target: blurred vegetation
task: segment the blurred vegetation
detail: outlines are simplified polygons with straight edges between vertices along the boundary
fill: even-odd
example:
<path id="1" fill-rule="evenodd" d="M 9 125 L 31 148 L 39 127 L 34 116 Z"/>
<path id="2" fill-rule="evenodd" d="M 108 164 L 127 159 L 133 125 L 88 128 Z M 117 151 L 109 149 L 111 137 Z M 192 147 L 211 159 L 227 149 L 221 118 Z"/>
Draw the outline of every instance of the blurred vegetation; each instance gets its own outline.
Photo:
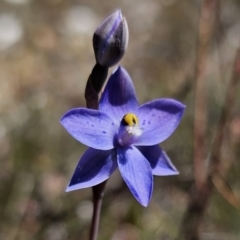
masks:
<path id="1" fill-rule="evenodd" d="M 199 24 L 200 0 L 138 0 L 124 1 L 108 0 L 101 2 L 94 0 L 1 0 L 0 5 L 0 176 L 0 240 L 43 240 L 87 239 L 92 214 L 91 189 L 86 189 L 69 193 L 64 192 L 79 159 L 86 147 L 73 139 L 59 124 L 60 117 L 69 109 L 85 105 L 84 95 L 85 85 L 95 61 L 92 46 L 92 34 L 100 22 L 117 8 L 121 8 L 128 22 L 130 35 L 130 40 L 128 50 L 121 63 L 128 71 L 134 82 L 140 103 L 162 97 L 173 97 L 185 103 L 187 107 L 184 117 L 176 132 L 165 142 L 161 144 L 179 170 L 181 175 L 170 177 L 156 177 L 153 196 L 150 205 L 146 208 L 141 207 L 133 197 L 117 172 L 110 179 L 107 183 L 101 218 L 99 240 L 109 239 L 114 240 L 171 240 L 177 238 L 194 180 L 193 167 L 193 145 L 194 95 L 196 59 Z M 201 240 L 211 240 L 240 239 L 240 216 L 239 205 L 232 203 L 226 196 L 234 195 L 236 199 L 240 199 L 240 94 L 231 108 L 231 116 L 226 136 L 222 147 L 221 172 L 223 187 L 215 186 L 200 231 Z M 206 71 L 204 76 L 206 80 L 207 110 L 207 136 L 205 142 L 210 150 L 225 98 L 226 90 L 232 75 L 234 61 L 240 42 L 240 2 L 236 0 L 222 0 L 219 20 L 220 34 L 213 34 L 206 60 Z"/>

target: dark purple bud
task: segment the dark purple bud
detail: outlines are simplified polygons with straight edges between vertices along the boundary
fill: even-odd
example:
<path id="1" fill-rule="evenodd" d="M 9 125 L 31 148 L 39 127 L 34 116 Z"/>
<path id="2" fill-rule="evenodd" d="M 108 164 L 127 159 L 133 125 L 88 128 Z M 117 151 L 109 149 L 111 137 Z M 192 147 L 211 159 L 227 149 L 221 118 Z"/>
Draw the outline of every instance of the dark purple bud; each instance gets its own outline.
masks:
<path id="1" fill-rule="evenodd" d="M 113 66 L 119 62 L 123 56 L 127 48 L 128 42 L 128 28 L 126 20 L 123 17 L 120 10 L 117 10 L 104 21 L 97 29 L 94 34 L 93 39 L 93 45 L 96 61 L 101 65 L 108 68 Z"/>

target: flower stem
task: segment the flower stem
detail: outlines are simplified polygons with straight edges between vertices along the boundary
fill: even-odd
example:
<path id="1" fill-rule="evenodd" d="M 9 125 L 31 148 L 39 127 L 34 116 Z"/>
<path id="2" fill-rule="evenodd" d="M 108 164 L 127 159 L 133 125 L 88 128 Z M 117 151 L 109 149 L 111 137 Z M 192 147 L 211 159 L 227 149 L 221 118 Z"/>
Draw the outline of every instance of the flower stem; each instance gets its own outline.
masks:
<path id="1" fill-rule="evenodd" d="M 85 96 L 87 108 L 94 109 L 98 109 L 98 96 L 107 77 L 108 69 L 107 67 L 103 67 L 97 63 L 94 67 L 88 79 L 88 80 L 85 91 Z M 89 240 L 97 240 L 100 216 L 102 201 L 104 193 L 104 189 L 107 181 L 105 181 L 93 187 L 92 186 L 93 194 L 93 213 L 91 226 L 90 231 L 90 236 Z"/>
<path id="2" fill-rule="evenodd" d="M 88 79 L 86 86 L 85 92 L 85 96 L 87 108 L 94 109 L 98 109 L 98 94 L 100 93 L 103 86 L 106 80 L 108 72 L 108 68 L 107 67 L 103 67 L 97 63 L 96 63 Z"/>
<path id="3" fill-rule="evenodd" d="M 92 188 L 93 192 L 93 213 L 91 227 L 90 232 L 90 236 L 89 240 L 97 240 L 98 230 L 99 226 L 99 222 L 101 209 L 102 201 L 104 194 L 104 189 L 107 181 L 105 181 L 98 185 L 97 185 Z"/>

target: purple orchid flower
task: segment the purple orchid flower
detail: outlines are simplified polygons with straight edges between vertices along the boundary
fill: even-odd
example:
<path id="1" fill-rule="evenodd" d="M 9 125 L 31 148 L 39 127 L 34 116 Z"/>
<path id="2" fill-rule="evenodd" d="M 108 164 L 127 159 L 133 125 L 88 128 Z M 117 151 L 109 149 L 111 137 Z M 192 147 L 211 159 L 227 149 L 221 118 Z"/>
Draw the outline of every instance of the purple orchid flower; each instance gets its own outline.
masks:
<path id="1" fill-rule="evenodd" d="M 176 100 L 170 99 L 158 99 L 145 104 L 139 107 L 133 84 L 127 72 L 120 66 L 111 76 L 101 97 L 99 104 L 99 110 L 94 110 L 83 108 L 78 108 L 70 110 L 62 117 L 61 122 L 67 131 L 76 139 L 89 147 L 83 155 L 80 160 L 69 184 L 66 191 L 70 191 L 93 186 L 105 181 L 118 168 L 123 178 L 133 195 L 143 206 L 147 206 L 151 198 L 153 187 L 153 175 L 162 176 L 179 174 L 164 151 L 157 145 L 169 137 L 177 127 L 182 117 L 185 106 Z"/>

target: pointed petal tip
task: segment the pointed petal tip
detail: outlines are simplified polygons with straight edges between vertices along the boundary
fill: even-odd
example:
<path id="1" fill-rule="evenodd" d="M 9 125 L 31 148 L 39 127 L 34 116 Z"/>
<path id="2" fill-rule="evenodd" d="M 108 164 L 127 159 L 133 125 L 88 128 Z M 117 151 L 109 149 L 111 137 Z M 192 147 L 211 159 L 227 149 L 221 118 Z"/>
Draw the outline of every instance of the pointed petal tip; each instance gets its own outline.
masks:
<path id="1" fill-rule="evenodd" d="M 171 174 L 174 175 L 179 175 L 181 173 L 177 170 L 176 169 L 175 173 Z"/>
<path id="2" fill-rule="evenodd" d="M 114 21 L 118 19 L 118 18 L 122 19 L 122 17 L 123 19 L 122 14 L 120 7 L 119 9 L 117 9 L 104 20 L 103 23 L 106 21 Z"/>
<path id="3" fill-rule="evenodd" d="M 175 104 L 182 108 L 183 112 L 185 110 L 186 106 L 186 105 L 175 99 L 172 99 L 168 98 L 170 99 L 166 98 L 166 100 L 173 100 L 171 101 L 175 102 Z"/>
<path id="4" fill-rule="evenodd" d="M 169 102 L 169 104 L 174 104 L 172 105 L 176 104 L 175 105 L 180 107 L 184 109 L 186 108 L 186 105 L 175 99 L 171 98 L 161 98 L 163 99 L 158 99 L 163 101 L 167 102 L 165 103 Z"/>
<path id="5" fill-rule="evenodd" d="M 118 8 L 110 15 L 117 14 L 121 15 L 122 13 L 121 8 Z"/>
<path id="6" fill-rule="evenodd" d="M 82 184 L 75 184 L 71 186 L 70 187 L 70 182 L 69 184 L 66 188 L 65 191 L 66 193 L 69 192 L 82 189 L 85 188 L 87 188 L 87 186 L 82 187 L 84 186 L 79 186 Z"/>
<path id="7" fill-rule="evenodd" d="M 66 113 L 60 118 L 59 122 L 64 128 L 64 120 L 68 112 Z"/>
<path id="8" fill-rule="evenodd" d="M 117 66 L 113 69 L 112 74 L 114 74 L 118 71 L 120 71 L 118 70 L 122 67 L 120 66 L 121 65 Z"/>
<path id="9" fill-rule="evenodd" d="M 180 173 L 175 167 L 175 174 L 173 175 L 179 175 Z"/>
<path id="10" fill-rule="evenodd" d="M 187 106 L 186 105 L 181 103 L 182 109 L 183 113 L 184 112 Z"/>
<path id="11" fill-rule="evenodd" d="M 168 174 L 164 175 L 161 176 L 172 176 L 179 175 L 180 174 L 178 170 L 174 169 L 176 170 L 172 170 L 172 172 Z"/>
<path id="12" fill-rule="evenodd" d="M 123 18 L 121 8 L 119 8 L 114 12 L 118 13 L 121 19 Z"/>
<path id="13" fill-rule="evenodd" d="M 173 100 L 177 102 L 178 102 L 179 105 L 183 110 L 184 111 L 186 107 L 186 105 L 182 103 L 177 100 Z"/>
<path id="14" fill-rule="evenodd" d="M 62 125 L 63 123 L 63 121 L 65 117 L 69 112 L 70 110 L 66 112 L 65 112 L 63 116 L 62 116 L 59 121 Z"/>
<path id="15" fill-rule="evenodd" d="M 122 81 L 125 80 L 123 81 L 128 81 L 132 82 L 131 78 L 128 73 L 126 69 L 120 65 L 117 67 L 116 67 L 112 73 L 112 77 L 116 77 L 122 79 Z"/>
<path id="16" fill-rule="evenodd" d="M 144 207 L 148 207 L 149 204 L 152 198 L 153 187 L 152 185 L 151 193 L 150 191 L 149 198 L 148 199 L 141 202 L 138 200 L 140 204 Z"/>
<path id="17" fill-rule="evenodd" d="M 150 198 L 148 202 L 139 202 L 142 206 L 146 208 L 146 206 L 147 208 L 149 204 L 151 199 Z"/>
<path id="18" fill-rule="evenodd" d="M 166 177 L 167 176 L 173 176 L 178 175 L 180 174 L 178 170 L 174 169 L 169 169 L 164 171 L 163 169 L 163 171 L 159 171 L 159 169 L 153 169 L 153 175 L 156 176 Z"/>
<path id="19" fill-rule="evenodd" d="M 131 78 L 130 77 L 128 73 L 125 68 L 120 65 L 119 65 L 116 71 L 114 72 L 117 74 L 125 75 L 125 77 Z"/>
<path id="20" fill-rule="evenodd" d="M 73 186 L 70 186 L 68 185 L 65 190 L 66 193 L 69 192 L 76 190 L 78 189 L 73 189 Z"/>
<path id="21" fill-rule="evenodd" d="M 116 74 L 121 75 L 122 75 L 127 71 L 120 65 L 116 71 Z"/>
<path id="22" fill-rule="evenodd" d="M 145 199 L 141 199 L 137 197 L 133 194 L 133 196 L 135 197 L 135 201 L 136 199 L 138 203 L 142 206 L 146 208 L 146 206 L 147 208 L 151 200 L 152 195 L 152 191 L 151 193 L 148 200 Z"/>

